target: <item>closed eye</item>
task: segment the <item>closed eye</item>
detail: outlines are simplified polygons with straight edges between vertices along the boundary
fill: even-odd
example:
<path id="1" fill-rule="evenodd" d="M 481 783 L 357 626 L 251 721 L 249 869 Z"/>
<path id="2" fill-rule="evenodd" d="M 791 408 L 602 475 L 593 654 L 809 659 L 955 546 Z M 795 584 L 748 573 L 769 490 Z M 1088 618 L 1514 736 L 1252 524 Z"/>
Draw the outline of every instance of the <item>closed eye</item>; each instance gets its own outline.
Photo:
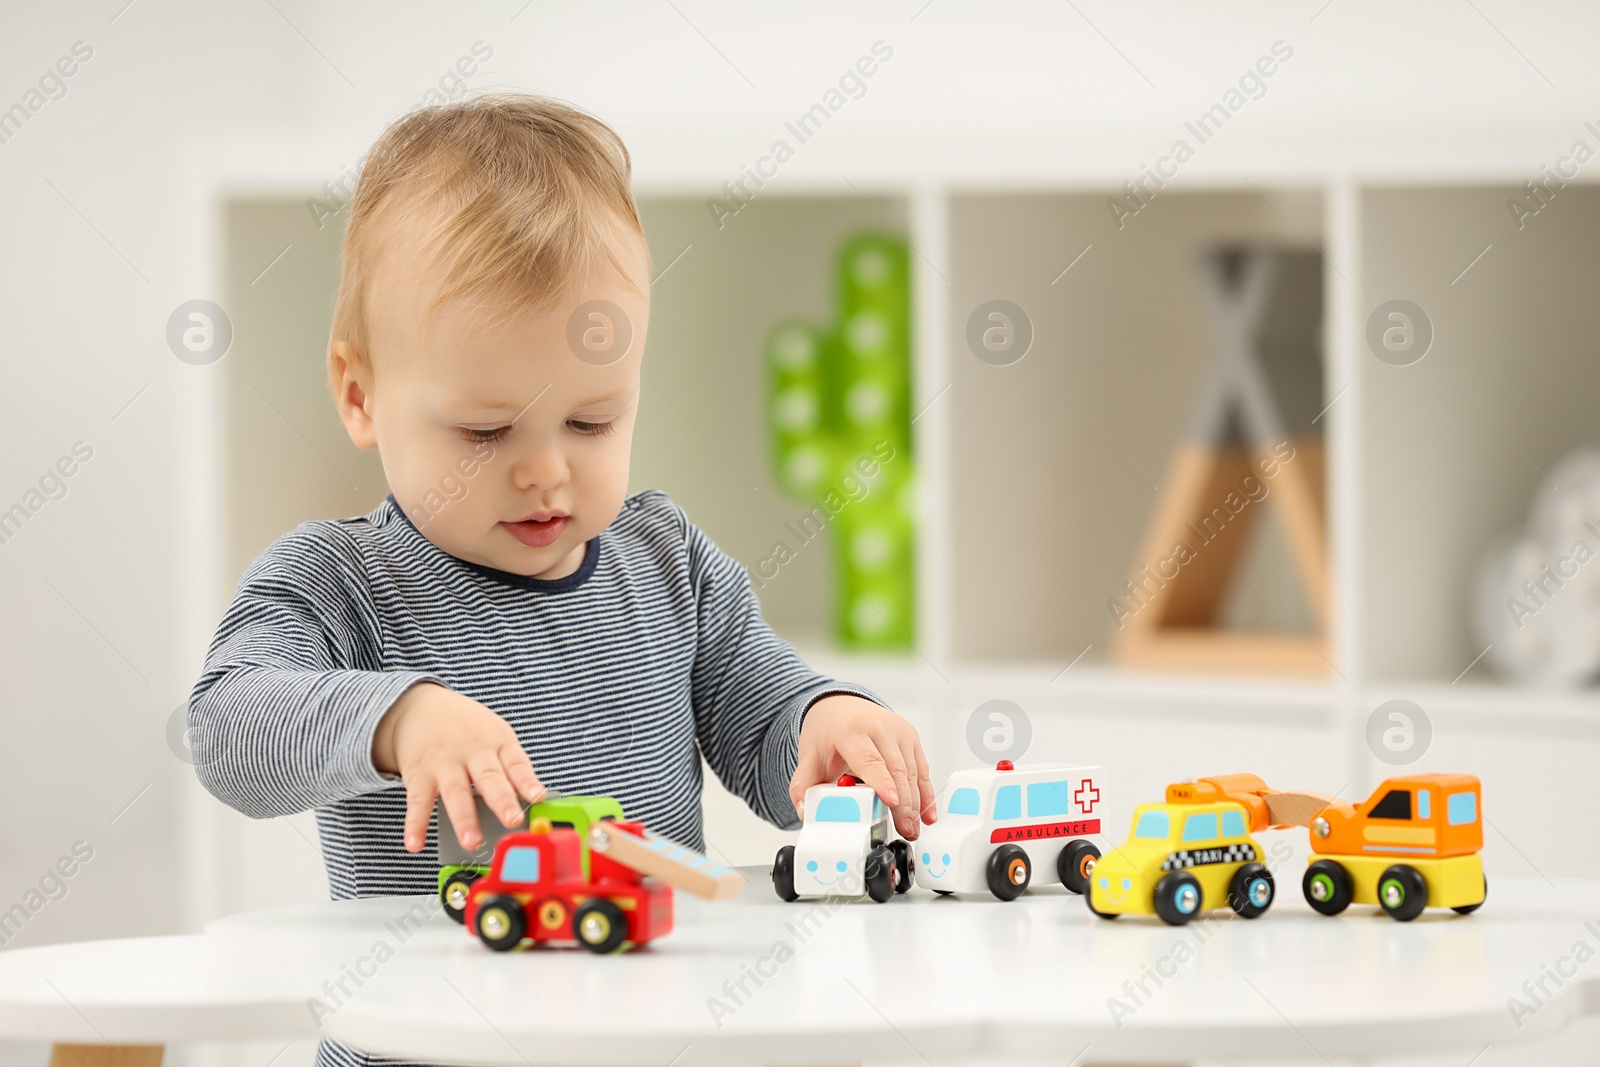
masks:
<path id="1" fill-rule="evenodd" d="M 615 420 L 603 423 L 589 422 L 577 420 L 569 420 L 567 425 L 580 434 L 587 436 L 609 436 L 616 432 Z"/>
<path id="2" fill-rule="evenodd" d="M 489 442 L 499 440 L 513 428 L 509 425 L 487 430 L 482 430 L 465 427 L 459 428 L 459 435 L 468 441 L 477 442 Z"/>

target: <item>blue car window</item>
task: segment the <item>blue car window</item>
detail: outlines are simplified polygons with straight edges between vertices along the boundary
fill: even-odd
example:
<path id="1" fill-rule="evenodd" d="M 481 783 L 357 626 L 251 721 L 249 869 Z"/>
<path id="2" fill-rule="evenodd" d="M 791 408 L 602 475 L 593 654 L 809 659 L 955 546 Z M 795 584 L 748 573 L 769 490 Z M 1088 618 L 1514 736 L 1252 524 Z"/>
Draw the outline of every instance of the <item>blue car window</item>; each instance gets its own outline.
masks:
<path id="1" fill-rule="evenodd" d="M 1243 812 L 1236 810 L 1227 810 L 1222 813 L 1222 837 L 1241 837 L 1245 835 L 1246 831 Z"/>
<path id="2" fill-rule="evenodd" d="M 1449 795 L 1447 801 L 1447 817 L 1450 825 L 1460 825 L 1474 823 L 1477 819 L 1477 798 L 1475 792 L 1470 791 Z"/>
<path id="3" fill-rule="evenodd" d="M 540 850 L 534 847 L 515 847 L 507 850 L 501 869 L 501 876 L 504 881 L 535 883 L 540 880 Z"/>
<path id="4" fill-rule="evenodd" d="M 994 819 L 1003 820 L 1021 818 L 1021 788 L 1017 785 L 1002 786 L 997 791 L 994 806 Z"/>
<path id="5" fill-rule="evenodd" d="M 1418 808 L 1418 818 L 1423 819 L 1427 819 L 1431 818 L 1431 801 L 1430 790 L 1426 789 L 1420 789 L 1417 794 Z"/>
<path id="6" fill-rule="evenodd" d="M 826 822 L 856 823 L 861 821 L 861 812 L 859 803 L 854 797 L 841 795 L 823 797 L 819 802 L 816 810 L 815 821 Z"/>
<path id="7" fill-rule="evenodd" d="M 1064 815 L 1069 813 L 1068 784 L 1066 780 L 1028 784 L 1027 789 L 1027 808 L 1030 817 Z"/>
<path id="8" fill-rule="evenodd" d="M 1191 842 L 1211 840 L 1217 837 L 1218 821 L 1216 812 L 1189 815 L 1185 822 L 1183 834 L 1183 842 Z"/>
<path id="9" fill-rule="evenodd" d="M 1164 840 L 1169 837 L 1171 830 L 1170 816 L 1168 812 L 1159 810 L 1151 810 L 1141 814 L 1133 835 L 1137 838 L 1159 839 Z"/>
<path id="10" fill-rule="evenodd" d="M 980 803 L 977 791 L 969 786 L 953 790 L 947 805 L 947 814 L 954 815 L 968 815 L 975 816 L 979 814 Z"/>

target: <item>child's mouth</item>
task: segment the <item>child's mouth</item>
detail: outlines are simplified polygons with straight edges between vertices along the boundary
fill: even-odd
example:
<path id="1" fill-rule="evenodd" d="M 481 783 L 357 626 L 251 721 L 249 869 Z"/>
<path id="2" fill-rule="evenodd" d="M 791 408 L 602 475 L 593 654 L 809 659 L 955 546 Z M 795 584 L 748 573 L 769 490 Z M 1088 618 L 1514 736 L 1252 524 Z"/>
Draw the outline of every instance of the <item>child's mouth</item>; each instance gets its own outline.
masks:
<path id="1" fill-rule="evenodd" d="M 544 521 L 533 521 L 501 522 L 501 526 L 510 532 L 512 536 L 524 544 L 533 547 L 544 547 L 550 545 L 562 534 L 568 521 L 568 516 L 558 515 Z"/>

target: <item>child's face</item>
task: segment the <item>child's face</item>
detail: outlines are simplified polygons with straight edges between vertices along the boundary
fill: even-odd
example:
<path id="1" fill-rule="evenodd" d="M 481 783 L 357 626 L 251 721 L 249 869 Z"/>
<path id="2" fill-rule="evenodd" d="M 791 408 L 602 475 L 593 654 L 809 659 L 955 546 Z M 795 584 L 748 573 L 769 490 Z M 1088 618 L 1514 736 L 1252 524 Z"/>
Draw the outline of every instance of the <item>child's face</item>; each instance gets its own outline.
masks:
<path id="1" fill-rule="evenodd" d="M 649 306 L 648 258 L 642 238 L 618 229 L 612 247 L 626 266 L 634 286 L 607 270 L 590 278 L 548 312 L 520 317 L 502 328 L 485 328 L 471 303 L 454 300 L 427 321 L 422 314 L 438 285 L 401 239 L 393 242 L 368 292 L 369 345 L 377 363 L 365 404 L 340 403 L 348 430 L 358 447 L 377 447 L 394 498 L 430 541 L 459 558 L 513 573 L 549 579 L 572 574 L 584 559 L 585 543 L 613 522 L 625 497 Z M 574 330 L 574 312 L 598 299 L 622 310 L 620 320 L 584 318 Z M 625 353 L 616 342 L 625 328 L 632 332 Z"/>

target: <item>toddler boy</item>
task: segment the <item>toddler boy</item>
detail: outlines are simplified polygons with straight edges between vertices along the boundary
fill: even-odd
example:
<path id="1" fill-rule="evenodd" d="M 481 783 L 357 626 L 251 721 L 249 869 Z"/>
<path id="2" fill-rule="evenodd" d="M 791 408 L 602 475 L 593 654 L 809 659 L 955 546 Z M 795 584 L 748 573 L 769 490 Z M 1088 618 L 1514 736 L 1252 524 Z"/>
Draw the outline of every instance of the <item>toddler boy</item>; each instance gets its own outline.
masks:
<path id="1" fill-rule="evenodd" d="M 763 620 L 747 575 L 660 490 L 625 495 L 650 299 L 650 259 L 630 186 L 630 156 L 613 131 L 592 116 L 535 95 L 498 94 L 413 112 L 386 130 L 368 156 L 349 213 L 327 363 L 330 386 L 351 441 L 379 452 L 391 494 L 365 516 L 305 523 L 272 543 L 244 574 L 213 641 L 188 707 L 197 775 L 214 796 L 257 819 L 315 809 L 333 899 L 435 891 L 438 795 L 466 849 L 482 843 L 471 794 L 476 790 L 508 828 L 546 791 L 610 795 L 656 832 L 703 851 L 700 758 L 765 821 L 792 829 L 805 788 L 851 769 L 879 793 L 907 838 L 932 817 L 933 791 L 917 733 L 866 689 L 817 674 Z"/>

